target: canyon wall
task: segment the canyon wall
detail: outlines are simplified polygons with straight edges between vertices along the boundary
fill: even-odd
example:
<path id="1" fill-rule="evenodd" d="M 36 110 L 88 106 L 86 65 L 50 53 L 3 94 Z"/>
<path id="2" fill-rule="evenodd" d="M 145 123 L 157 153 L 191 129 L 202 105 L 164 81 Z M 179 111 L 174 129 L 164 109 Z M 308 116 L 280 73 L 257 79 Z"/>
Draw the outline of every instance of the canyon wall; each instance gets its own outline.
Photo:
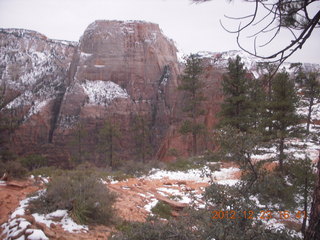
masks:
<path id="1" fill-rule="evenodd" d="M 155 159 L 169 162 L 179 157 L 188 157 L 192 149 L 192 141 L 190 136 L 182 135 L 179 131 L 182 121 L 187 115 L 182 111 L 183 103 L 183 92 L 178 90 L 179 76 L 183 71 L 185 65 L 177 59 L 177 50 L 173 42 L 164 35 L 157 24 L 139 21 L 107 21 L 99 20 L 89 25 L 78 42 L 52 40 L 37 32 L 20 29 L 0 29 L 0 109 L 1 125 L 6 129 L 2 134 L 5 138 L 6 145 L 18 156 L 33 154 L 40 154 L 48 158 L 52 164 L 71 166 L 78 162 L 90 161 L 102 166 L 107 163 L 108 140 L 105 133 L 110 125 L 117 127 L 117 132 L 113 139 L 114 161 L 128 160 Z M 217 117 L 222 99 L 221 84 L 222 76 L 226 69 L 228 59 L 240 55 L 247 68 L 255 75 L 260 74 L 256 65 L 257 60 L 238 51 L 231 51 L 222 53 L 203 52 L 198 54 L 202 59 L 204 70 L 201 77 L 204 84 L 203 92 L 206 99 L 202 104 L 205 114 L 197 120 L 204 123 L 210 131 L 217 122 Z M 206 136 L 200 136 L 198 149 L 202 152 L 207 149 L 213 150 L 215 146 L 212 140 Z M 137 118 L 144 124 L 137 125 Z"/>
<path id="2" fill-rule="evenodd" d="M 36 32 L 17 29 L 0 29 L 0 67 L 2 103 L 1 118 L 12 125 L 11 131 L 7 131 L 10 148 L 19 155 L 37 153 L 47 156 L 53 161 L 68 164 L 78 149 L 80 132 L 84 132 L 81 137 L 82 152 L 85 160 L 89 160 L 99 163 L 101 159 L 99 144 L 99 132 L 106 120 L 116 123 L 120 131 L 117 144 L 117 159 L 135 159 L 135 134 L 132 121 L 136 115 L 144 118 L 150 133 L 148 142 L 150 146 L 149 159 L 155 155 L 167 133 L 172 120 L 176 118 L 175 113 L 179 96 L 177 89 L 180 71 L 176 53 L 176 48 L 171 40 L 165 37 L 157 24 L 137 21 L 124 22 L 120 21 L 94 21 L 85 31 L 79 43 L 51 40 Z"/>

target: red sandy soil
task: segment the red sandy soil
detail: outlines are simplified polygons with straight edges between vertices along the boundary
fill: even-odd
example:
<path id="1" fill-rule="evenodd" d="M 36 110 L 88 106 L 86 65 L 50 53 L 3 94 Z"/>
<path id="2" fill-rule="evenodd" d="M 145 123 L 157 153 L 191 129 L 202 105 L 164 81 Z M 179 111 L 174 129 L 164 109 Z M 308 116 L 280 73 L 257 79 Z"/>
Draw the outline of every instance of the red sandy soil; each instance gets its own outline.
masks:
<path id="1" fill-rule="evenodd" d="M 36 191 L 39 190 L 39 187 L 34 185 L 29 181 L 25 180 L 21 180 L 19 181 L 11 181 L 12 185 L 4 186 L 0 186 L 0 225 L 1 225 L 8 220 L 9 215 L 19 206 L 19 202 L 27 197 L 27 195 Z"/>

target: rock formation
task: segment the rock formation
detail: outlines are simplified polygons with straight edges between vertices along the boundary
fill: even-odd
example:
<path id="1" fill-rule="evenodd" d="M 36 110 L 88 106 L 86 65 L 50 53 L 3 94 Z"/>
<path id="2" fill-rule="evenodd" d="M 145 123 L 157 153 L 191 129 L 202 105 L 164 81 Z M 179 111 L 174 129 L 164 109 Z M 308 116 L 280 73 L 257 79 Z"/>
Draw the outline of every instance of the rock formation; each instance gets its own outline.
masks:
<path id="1" fill-rule="evenodd" d="M 136 131 L 134 122 L 137 115 L 144 120 L 145 143 L 140 145 L 140 151 L 144 148 L 148 158 L 155 158 L 165 161 L 172 161 L 178 156 L 188 156 L 191 149 L 191 138 L 179 133 L 180 124 L 185 115 L 182 110 L 183 102 L 182 92 L 177 89 L 179 82 L 179 75 L 183 70 L 183 64 L 178 61 L 176 48 L 171 40 L 165 37 L 157 24 L 138 21 L 105 21 L 99 20 L 89 25 L 78 43 L 48 39 L 43 35 L 33 31 L 18 29 L 0 29 L 0 112 L 1 126 L 6 125 L 6 143 L 16 155 L 41 154 L 48 158 L 53 163 L 67 166 L 75 159 L 102 164 L 106 164 L 106 146 L 100 146 L 107 140 L 102 138 L 101 131 L 106 121 L 118 127 L 118 137 L 113 148 L 115 160 L 141 159 L 138 153 L 137 142 L 141 137 Z M 203 58 L 204 70 L 203 76 L 205 100 L 202 104 L 206 114 L 199 119 L 210 129 L 216 124 L 222 98 L 221 81 L 228 59 L 240 55 L 246 67 L 257 77 L 260 73 L 257 64 L 257 59 L 238 51 L 231 51 L 219 53 L 203 52 L 198 54 Z M 200 150 L 214 149 L 213 141 L 204 136 L 198 142 Z M 308 64 L 305 68 L 320 67 Z M 290 63 L 283 66 L 289 69 Z"/>
<path id="2" fill-rule="evenodd" d="M 102 126 L 105 119 L 110 118 L 120 126 L 121 136 L 119 143 L 119 158 L 126 158 L 133 155 L 134 139 L 131 124 L 134 115 L 138 114 L 146 118 L 151 132 L 150 143 L 154 154 L 166 133 L 174 114 L 176 102 L 177 77 L 179 73 L 179 66 L 176 54 L 177 50 L 172 42 L 163 35 L 158 25 L 139 21 L 126 22 L 118 21 L 95 21 L 86 30 L 78 43 L 51 40 L 40 34 L 32 31 L 12 29 L 4 29 L 0 31 L 0 48 L 1 54 L 0 65 L 1 87 L 4 105 L 1 114 L 12 122 L 16 121 L 18 127 L 10 131 L 10 144 L 18 154 L 38 153 L 45 154 L 53 159 L 70 160 L 72 156 L 72 142 L 74 138 L 74 130 L 79 122 L 88 134 L 81 140 L 84 147 L 83 152 L 89 153 L 88 158 L 98 162 L 102 159 L 99 155 L 98 142 L 99 130 Z"/>

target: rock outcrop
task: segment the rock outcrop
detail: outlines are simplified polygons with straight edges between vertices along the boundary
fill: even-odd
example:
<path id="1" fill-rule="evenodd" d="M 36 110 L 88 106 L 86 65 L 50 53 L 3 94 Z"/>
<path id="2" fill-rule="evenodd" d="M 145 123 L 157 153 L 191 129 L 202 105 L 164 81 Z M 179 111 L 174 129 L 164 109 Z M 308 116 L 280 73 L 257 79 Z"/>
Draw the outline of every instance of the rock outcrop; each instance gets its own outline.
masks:
<path id="1" fill-rule="evenodd" d="M 68 69 L 76 48 L 76 43 L 63 41 L 50 40 L 43 35 L 33 31 L 18 29 L 2 29 L 0 32 L 0 78 L 1 100 L 1 125 L 5 125 L 9 128 L 7 132 L 7 141 L 16 154 L 23 154 L 27 151 L 34 151 L 50 141 L 50 132 L 54 129 L 55 119 L 55 109 L 59 99 L 64 93 L 68 83 Z"/>
<path id="2" fill-rule="evenodd" d="M 32 31 L 12 29 L 4 29 L 0 31 L 0 48 L 1 54 L 0 65 L 1 87 L 3 97 L 2 118 L 11 122 L 15 121 L 18 128 L 12 126 L 10 133 L 10 143 L 17 154 L 41 153 L 61 162 L 70 160 L 77 149 L 74 145 L 75 137 L 75 129 L 79 129 L 79 125 L 85 133 L 81 138 L 82 152 L 90 154 L 90 159 L 99 162 L 102 158 L 99 153 L 99 132 L 105 119 L 111 119 L 119 125 L 121 138 L 117 144 L 119 150 L 118 158 L 125 158 L 134 155 L 134 133 L 132 129 L 132 122 L 135 115 L 140 115 L 145 118 L 151 133 L 149 143 L 152 147 L 151 155 L 155 153 L 160 145 L 173 117 L 177 99 L 176 91 L 178 83 L 179 66 L 173 42 L 164 36 L 158 25 L 139 21 L 126 22 L 120 21 L 95 21 L 86 30 L 78 43 L 51 40 L 40 34 Z"/>
<path id="3" fill-rule="evenodd" d="M 46 156 L 53 163 L 68 166 L 73 160 L 84 161 L 91 161 L 97 164 L 106 164 L 110 155 L 110 145 L 104 144 L 110 140 L 107 135 L 108 127 L 106 123 L 116 126 L 117 132 L 113 139 L 112 156 L 115 160 L 154 158 L 169 162 L 180 156 L 188 156 L 191 151 L 192 143 L 190 136 L 186 136 L 179 133 L 181 122 L 186 116 L 182 110 L 183 104 L 183 93 L 178 91 L 179 77 L 183 70 L 183 64 L 178 61 L 174 43 L 164 35 L 157 24 L 139 21 L 107 21 L 99 20 L 89 25 L 78 43 L 48 39 L 43 35 L 33 31 L 17 29 L 0 29 L 0 110 L 1 123 L 6 125 L 7 145 L 18 155 L 26 155 L 36 153 Z M 222 76 L 226 69 L 228 59 L 240 55 L 245 65 L 255 77 L 264 73 L 257 67 L 257 59 L 238 51 L 230 51 L 219 53 L 203 52 L 198 54 L 203 58 L 204 70 L 202 77 L 205 86 L 203 91 L 206 98 L 202 105 L 205 115 L 197 119 L 211 129 L 218 122 L 217 116 L 222 99 L 221 84 Z M 214 149 L 214 144 L 210 138 L 203 136 L 198 139 L 198 150 Z M 314 68 L 315 66 L 308 64 L 304 68 Z M 290 64 L 283 65 L 288 69 Z"/>

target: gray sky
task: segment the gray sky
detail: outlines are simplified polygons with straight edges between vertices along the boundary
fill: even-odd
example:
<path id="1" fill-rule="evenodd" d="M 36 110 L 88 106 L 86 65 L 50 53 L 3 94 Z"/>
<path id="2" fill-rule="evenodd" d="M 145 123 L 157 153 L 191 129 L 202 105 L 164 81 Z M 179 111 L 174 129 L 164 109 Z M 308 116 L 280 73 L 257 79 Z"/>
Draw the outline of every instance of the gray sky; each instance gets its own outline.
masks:
<path id="1" fill-rule="evenodd" d="M 0 28 L 23 28 L 37 31 L 44 34 L 50 38 L 66 40 L 78 41 L 81 36 L 88 25 L 95 20 L 99 19 L 114 20 L 145 20 L 159 24 L 165 35 L 174 40 L 179 50 L 185 53 L 194 53 L 200 51 L 214 51 L 214 52 L 238 49 L 236 42 L 236 35 L 231 34 L 222 29 L 219 23 L 220 18 L 228 27 L 237 28 L 237 23 L 231 23 L 224 17 L 224 14 L 232 16 L 241 16 L 253 11 L 254 6 L 249 3 L 245 3 L 240 0 L 229 3 L 224 0 L 213 0 L 209 2 L 201 4 L 191 4 L 189 0 L 0 0 Z M 317 29 L 302 50 L 295 53 L 288 61 L 295 61 L 316 63 L 320 63 L 320 31 Z M 266 49 L 266 53 L 271 53 L 275 51 L 275 47 L 288 43 L 291 39 L 288 35 L 284 35 Z"/>

